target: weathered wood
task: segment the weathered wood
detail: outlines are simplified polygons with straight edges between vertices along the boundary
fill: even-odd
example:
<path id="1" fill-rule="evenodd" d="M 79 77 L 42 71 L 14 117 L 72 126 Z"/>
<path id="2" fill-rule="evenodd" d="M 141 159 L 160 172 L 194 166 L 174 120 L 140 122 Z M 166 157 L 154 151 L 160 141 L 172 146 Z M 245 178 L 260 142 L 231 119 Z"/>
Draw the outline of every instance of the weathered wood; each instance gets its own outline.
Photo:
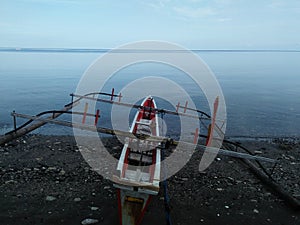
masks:
<path id="1" fill-rule="evenodd" d="M 12 132 L 1 137 L 0 138 L 0 145 L 2 145 L 13 140 L 26 134 L 46 124 L 48 122 L 40 120 L 33 124 L 20 129 L 15 132 Z M 68 111 L 73 108 L 74 104 L 70 104 L 66 106 L 58 113 L 55 113 L 52 115 L 46 118 L 47 119 L 51 120 L 56 118 L 63 114 L 63 113 Z"/>
<path id="2" fill-rule="evenodd" d="M 264 184 L 275 194 L 285 201 L 287 205 L 291 206 L 294 209 L 298 211 L 300 210 L 300 202 L 290 194 L 286 191 L 266 174 L 260 170 L 260 169 L 247 159 L 243 158 L 238 158 L 239 162 L 249 168 L 249 169 L 257 178 L 261 180 L 263 184 Z M 233 149 L 232 145 L 234 144 L 223 143 L 224 148 L 232 150 Z M 237 148 L 241 147 L 242 146 L 236 145 Z"/>
<path id="3" fill-rule="evenodd" d="M 149 190 L 154 192 L 158 192 L 156 194 L 159 192 L 159 186 L 157 186 L 151 183 L 147 182 L 138 182 L 131 180 L 120 179 L 120 178 L 114 175 L 113 174 L 112 181 L 120 185 L 123 185 L 131 187 L 137 187 Z"/>
<path id="4" fill-rule="evenodd" d="M 254 174 L 268 187 L 272 190 L 280 197 L 289 205 L 293 208 L 298 211 L 300 210 L 300 203 L 298 200 L 293 197 L 287 192 L 278 184 L 273 181 L 266 175 L 257 168 L 253 163 L 246 159 L 239 159 L 243 164 L 247 165 L 250 170 Z"/>

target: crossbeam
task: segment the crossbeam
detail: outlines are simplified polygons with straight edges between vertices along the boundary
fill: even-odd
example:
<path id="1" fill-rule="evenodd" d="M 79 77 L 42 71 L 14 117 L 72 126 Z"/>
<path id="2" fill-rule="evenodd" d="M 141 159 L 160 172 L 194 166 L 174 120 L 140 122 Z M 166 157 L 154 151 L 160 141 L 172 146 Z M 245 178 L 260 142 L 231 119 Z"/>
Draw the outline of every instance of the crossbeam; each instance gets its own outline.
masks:
<path id="1" fill-rule="evenodd" d="M 90 131 L 126 137 L 131 139 L 140 140 L 146 140 L 149 142 L 157 143 L 157 146 L 161 146 L 158 144 L 164 142 L 172 146 L 176 146 L 182 144 L 192 148 L 195 147 L 195 150 L 199 150 L 209 152 L 214 154 L 218 154 L 237 158 L 241 158 L 255 160 L 263 161 L 273 163 L 275 163 L 277 160 L 272 159 L 260 156 L 256 156 L 244 153 L 236 152 L 224 149 L 220 149 L 203 145 L 180 141 L 177 141 L 170 138 L 164 137 L 144 135 L 135 134 L 135 135 L 130 132 L 123 131 L 100 127 L 97 127 L 89 125 L 74 123 L 68 121 L 58 120 L 51 118 L 42 118 L 34 116 L 26 115 L 27 114 L 12 113 L 14 116 L 38 121 L 41 123 L 49 123 L 66 126 L 80 129 Z"/>
<path id="2" fill-rule="evenodd" d="M 114 101 L 110 100 L 92 97 L 88 96 L 84 96 L 75 94 L 71 94 L 72 97 L 77 97 L 81 99 L 86 99 L 94 101 L 102 102 L 107 103 L 114 104 L 127 107 L 139 109 L 143 109 L 147 111 L 149 111 L 151 110 L 152 112 L 168 114 L 180 116 L 184 116 L 197 119 L 204 120 L 210 120 L 210 116 L 204 112 L 203 112 L 199 110 L 194 110 L 196 111 L 206 116 L 207 117 L 203 117 L 195 116 L 190 114 L 177 112 L 175 111 L 165 109 L 148 107 L 149 106 L 142 106 L 140 105 L 127 103 Z"/>

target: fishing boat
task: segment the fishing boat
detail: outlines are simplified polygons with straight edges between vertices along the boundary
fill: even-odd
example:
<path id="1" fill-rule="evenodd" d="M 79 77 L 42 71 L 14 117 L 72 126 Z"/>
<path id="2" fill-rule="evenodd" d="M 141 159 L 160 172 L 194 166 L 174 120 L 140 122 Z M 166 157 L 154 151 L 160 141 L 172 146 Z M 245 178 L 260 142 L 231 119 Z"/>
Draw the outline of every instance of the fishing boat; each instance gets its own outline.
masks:
<path id="1" fill-rule="evenodd" d="M 153 195 L 157 195 L 159 191 L 160 173 L 161 149 L 150 143 L 146 144 L 147 140 L 146 137 L 144 140 L 136 139 L 127 139 L 126 143 L 124 144 L 117 168 L 117 175 L 113 176 L 114 185 L 117 189 L 120 223 L 122 225 L 137 225 L 141 223 L 143 217 L 147 207 Z M 135 135 L 154 136 L 160 136 L 158 118 L 155 108 L 156 110 L 157 108 L 154 100 L 150 95 L 143 100 L 140 108 L 135 116 L 129 132 Z"/>

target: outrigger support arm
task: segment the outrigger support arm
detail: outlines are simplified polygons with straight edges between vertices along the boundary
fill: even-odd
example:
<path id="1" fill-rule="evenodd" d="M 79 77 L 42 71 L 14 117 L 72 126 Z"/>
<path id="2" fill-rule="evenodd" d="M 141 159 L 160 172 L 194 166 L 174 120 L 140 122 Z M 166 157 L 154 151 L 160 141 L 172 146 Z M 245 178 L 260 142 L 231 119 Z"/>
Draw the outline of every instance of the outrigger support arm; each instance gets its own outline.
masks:
<path id="1" fill-rule="evenodd" d="M 180 143 L 187 145 L 191 145 L 195 146 L 195 149 L 199 149 L 203 151 L 207 151 L 213 153 L 217 153 L 223 155 L 231 156 L 231 157 L 248 159 L 268 162 L 275 163 L 276 160 L 260 156 L 257 156 L 228 150 L 211 147 L 206 147 L 208 146 L 198 144 L 196 145 L 192 143 L 176 141 L 170 138 L 153 136 L 141 135 L 137 134 L 133 135 L 132 133 L 123 131 L 100 127 L 96 127 L 94 126 L 75 123 L 70 122 L 61 120 L 56 120 L 52 117 L 45 118 L 41 118 L 34 116 L 27 115 L 23 114 L 13 113 L 11 114 L 15 116 L 32 120 L 35 120 L 39 121 L 28 128 L 24 128 L 16 132 L 18 134 L 11 133 L 6 140 L 10 140 L 17 137 L 21 136 L 47 123 L 49 123 L 71 127 L 77 128 L 79 129 L 91 131 L 113 135 L 123 136 L 133 140 L 140 140 L 142 139 L 146 141 L 150 144 L 153 143 L 157 143 L 157 142 L 172 146 L 176 146 Z M 57 114 L 55 118 L 62 114 Z M 0 144 L 2 143 L 2 139 L 0 139 Z"/>
<path id="2" fill-rule="evenodd" d="M 204 112 L 199 110 L 193 110 L 205 116 L 206 117 L 202 117 L 191 115 L 192 114 L 182 113 L 165 109 L 153 108 L 147 106 L 143 106 L 129 103 L 120 102 L 109 100 L 93 97 L 92 98 L 90 93 L 89 96 L 85 95 L 85 96 L 75 94 L 71 94 L 72 97 L 76 97 L 89 100 L 107 103 L 112 104 L 120 105 L 121 106 L 133 108 L 138 109 L 143 109 L 155 112 L 160 113 L 175 115 L 183 116 L 192 118 L 206 120 L 210 120 L 210 116 Z M 191 108 L 186 108 L 189 109 Z"/>
<path id="3" fill-rule="evenodd" d="M 92 92 L 94 93 L 89 93 L 82 96 L 81 96 L 74 101 L 73 100 L 73 94 L 71 94 L 72 98 L 72 102 L 65 105 L 63 109 L 59 110 L 51 114 L 53 115 L 43 119 L 41 117 L 38 122 L 31 125 L 28 125 L 32 122 L 38 118 L 48 112 L 45 112 L 41 113 L 36 116 L 32 118 L 26 118 L 30 120 L 28 121 L 19 127 L 14 129 L 14 130 L 7 133 L 3 136 L 0 136 L 0 146 L 15 139 L 33 131 L 46 124 L 46 123 L 50 123 L 50 121 L 55 119 L 61 115 L 65 113 L 67 113 L 83 99 L 88 96 L 103 95 L 117 97 L 121 95 L 109 94 L 111 93 L 97 92 Z M 12 114 L 12 116 L 16 117 L 14 116 L 18 117 L 14 111 Z M 25 118 L 27 117 L 22 117 Z"/>
<path id="4" fill-rule="evenodd" d="M 75 104 L 73 103 L 74 104 L 70 104 L 66 105 L 63 109 L 62 108 L 59 112 L 55 113 L 51 116 L 47 117 L 47 120 L 40 120 L 36 123 L 33 124 L 29 126 L 26 126 L 20 129 L 18 129 L 12 132 L 10 132 L 0 138 L 0 146 L 6 143 L 24 135 L 44 125 L 50 121 L 46 121 L 48 120 L 52 120 L 56 118 L 73 108 L 76 103 Z M 12 113 L 12 115 L 14 115 L 18 117 L 16 113 Z"/>

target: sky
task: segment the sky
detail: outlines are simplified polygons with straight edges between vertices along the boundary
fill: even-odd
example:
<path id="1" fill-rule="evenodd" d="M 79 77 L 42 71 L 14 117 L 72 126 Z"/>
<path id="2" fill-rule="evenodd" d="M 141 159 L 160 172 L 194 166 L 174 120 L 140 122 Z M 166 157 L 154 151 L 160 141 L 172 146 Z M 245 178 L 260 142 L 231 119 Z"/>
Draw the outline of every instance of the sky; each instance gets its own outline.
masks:
<path id="1" fill-rule="evenodd" d="M 130 42 L 146 40 L 161 40 L 176 43 L 190 49 L 287 49 L 300 50 L 300 0 L 294 0 L 172 0 L 154 0 L 150 1 L 142 0 L 51 0 L 0 0 L 0 47 L 64 48 L 113 48 Z"/>

